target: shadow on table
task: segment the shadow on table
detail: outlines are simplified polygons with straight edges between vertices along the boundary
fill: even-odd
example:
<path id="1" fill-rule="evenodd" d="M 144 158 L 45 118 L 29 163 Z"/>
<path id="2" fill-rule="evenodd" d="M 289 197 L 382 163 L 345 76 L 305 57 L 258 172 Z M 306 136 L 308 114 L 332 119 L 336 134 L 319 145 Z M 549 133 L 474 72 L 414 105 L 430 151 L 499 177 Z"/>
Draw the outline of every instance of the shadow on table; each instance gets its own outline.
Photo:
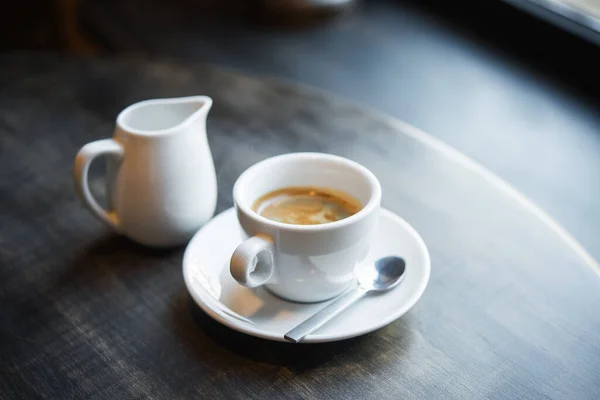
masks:
<path id="1" fill-rule="evenodd" d="M 202 349 L 207 337 L 216 344 L 221 347 L 253 361 L 286 367 L 297 373 L 305 372 L 333 360 L 342 364 L 351 364 L 376 359 L 383 362 L 393 360 L 389 353 L 404 352 L 408 349 L 413 334 L 410 327 L 410 316 L 404 316 L 402 322 L 359 337 L 328 343 L 296 344 L 266 340 L 238 332 L 221 324 L 202 311 L 185 290 L 182 290 L 171 303 L 171 317 L 177 332 L 183 337 L 185 345 L 200 358 L 206 362 Z"/>
<path id="2" fill-rule="evenodd" d="M 123 236 L 115 234 L 110 234 L 99 238 L 80 252 L 59 279 L 58 284 L 66 284 L 75 282 L 87 288 L 102 285 L 103 281 L 112 276 L 134 279 L 150 278 L 159 271 L 171 266 L 173 258 L 179 255 L 181 248 L 165 249 L 154 249 L 143 246 Z"/>

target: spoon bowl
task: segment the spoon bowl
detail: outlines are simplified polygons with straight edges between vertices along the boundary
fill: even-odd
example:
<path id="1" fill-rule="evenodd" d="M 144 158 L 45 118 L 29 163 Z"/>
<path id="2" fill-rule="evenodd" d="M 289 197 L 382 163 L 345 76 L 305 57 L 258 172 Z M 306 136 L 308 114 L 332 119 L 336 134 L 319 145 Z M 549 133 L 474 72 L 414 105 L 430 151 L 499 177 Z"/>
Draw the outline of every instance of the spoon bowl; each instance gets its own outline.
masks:
<path id="1" fill-rule="evenodd" d="M 393 256 L 389 256 L 378 259 L 372 264 L 364 264 L 357 267 L 357 274 L 359 285 L 364 288 L 375 291 L 386 291 L 398 285 L 403 280 L 405 275 L 406 263 L 401 257 Z"/>

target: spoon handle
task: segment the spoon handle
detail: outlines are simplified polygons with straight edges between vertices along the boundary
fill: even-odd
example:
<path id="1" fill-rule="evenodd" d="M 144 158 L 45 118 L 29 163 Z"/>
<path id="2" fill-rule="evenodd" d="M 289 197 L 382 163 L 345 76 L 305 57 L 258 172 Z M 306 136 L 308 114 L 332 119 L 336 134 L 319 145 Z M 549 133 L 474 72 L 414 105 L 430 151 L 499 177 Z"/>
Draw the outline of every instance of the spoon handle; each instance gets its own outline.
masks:
<path id="1" fill-rule="evenodd" d="M 303 338 L 317 329 L 339 314 L 366 294 L 369 291 L 359 286 L 357 288 L 352 290 L 338 298 L 288 332 L 284 336 L 285 339 L 296 344 L 304 339 Z"/>

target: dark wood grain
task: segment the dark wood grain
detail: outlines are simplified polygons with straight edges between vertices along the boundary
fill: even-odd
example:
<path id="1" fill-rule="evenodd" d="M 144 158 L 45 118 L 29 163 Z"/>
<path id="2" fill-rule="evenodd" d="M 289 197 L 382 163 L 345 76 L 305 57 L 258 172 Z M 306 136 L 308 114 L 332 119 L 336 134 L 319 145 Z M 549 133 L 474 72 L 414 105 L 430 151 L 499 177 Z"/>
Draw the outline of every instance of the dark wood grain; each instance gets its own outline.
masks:
<path id="1" fill-rule="evenodd" d="M 406 132 L 398 123 L 327 95 L 272 79 L 254 79 L 208 67 L 133 59 L 85 60 L 32 54 L 0 57 L 0 399 L 38 398 L 155 399 L 192 398 L 363 398 L 384 399 L 514 398 L 598 399 L 600 395 L 600 277 L 562 238 L 527 207 L 472 168 Z M 382 181 L 384 206 L 400 214 L 421 233 L 432 255 L 432 279 L 421 301 L 408 314 L 387 327 L 366 336 L 331 344 L 297 345 L 274 343 L 237 333 L 211 320 L 194 304 L 185 290 L 181 270 L 182 249 L 159 251 L 146 249 L 111 233 L 78 203 L 71 185 L 72 158 L 82 144 L 111 135 L 116 114 L 128 104 L 145 98 L 209 94 L 215 104 L 209 116 L 208 133 L 219 179 L 219 212 L 232 206 L 231 191 L 234 180 L 247 166 L 267 157 L 291 151 L 323 151 L 347 156 L 368 166 Z"/>

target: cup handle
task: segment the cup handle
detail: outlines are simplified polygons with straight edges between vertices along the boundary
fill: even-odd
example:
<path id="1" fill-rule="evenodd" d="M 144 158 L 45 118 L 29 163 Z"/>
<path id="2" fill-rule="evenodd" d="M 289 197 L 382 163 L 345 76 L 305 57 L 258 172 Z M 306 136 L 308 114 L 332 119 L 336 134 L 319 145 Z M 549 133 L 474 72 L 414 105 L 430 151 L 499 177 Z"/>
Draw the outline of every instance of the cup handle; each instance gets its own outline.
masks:
<path id="1" fill-rule="evenodd" d="M 233 254 L 230 261 L 230 270 L 231 274 L 236 281 L 242 285 L 251 288 L 260 286 L 272 280 L 275 268 L 273 259 L 274 247 L 272 239 L 265 235 L 258 235 L 250 238 L 241 243 L 236 249 Z"/>
<path id="2" fill-rule="evenodd" d="M 75 160 L 73 173 L 75 188 L 78 195 L 90 211 L 100 219 L 112 227 L 118 230 L 119 224 L 118 217 L 113 211 L 109 211 L 102 208 L 94 198 L 90 190 L 88 180 L 88 174 L 89 168 L 94 159 L 102 155 L 112 155 L 122 159 L 124 152 L 122 145 L 113 139 L 105 139 L 92 142 L 85 145 L 79 150 Z"/>

